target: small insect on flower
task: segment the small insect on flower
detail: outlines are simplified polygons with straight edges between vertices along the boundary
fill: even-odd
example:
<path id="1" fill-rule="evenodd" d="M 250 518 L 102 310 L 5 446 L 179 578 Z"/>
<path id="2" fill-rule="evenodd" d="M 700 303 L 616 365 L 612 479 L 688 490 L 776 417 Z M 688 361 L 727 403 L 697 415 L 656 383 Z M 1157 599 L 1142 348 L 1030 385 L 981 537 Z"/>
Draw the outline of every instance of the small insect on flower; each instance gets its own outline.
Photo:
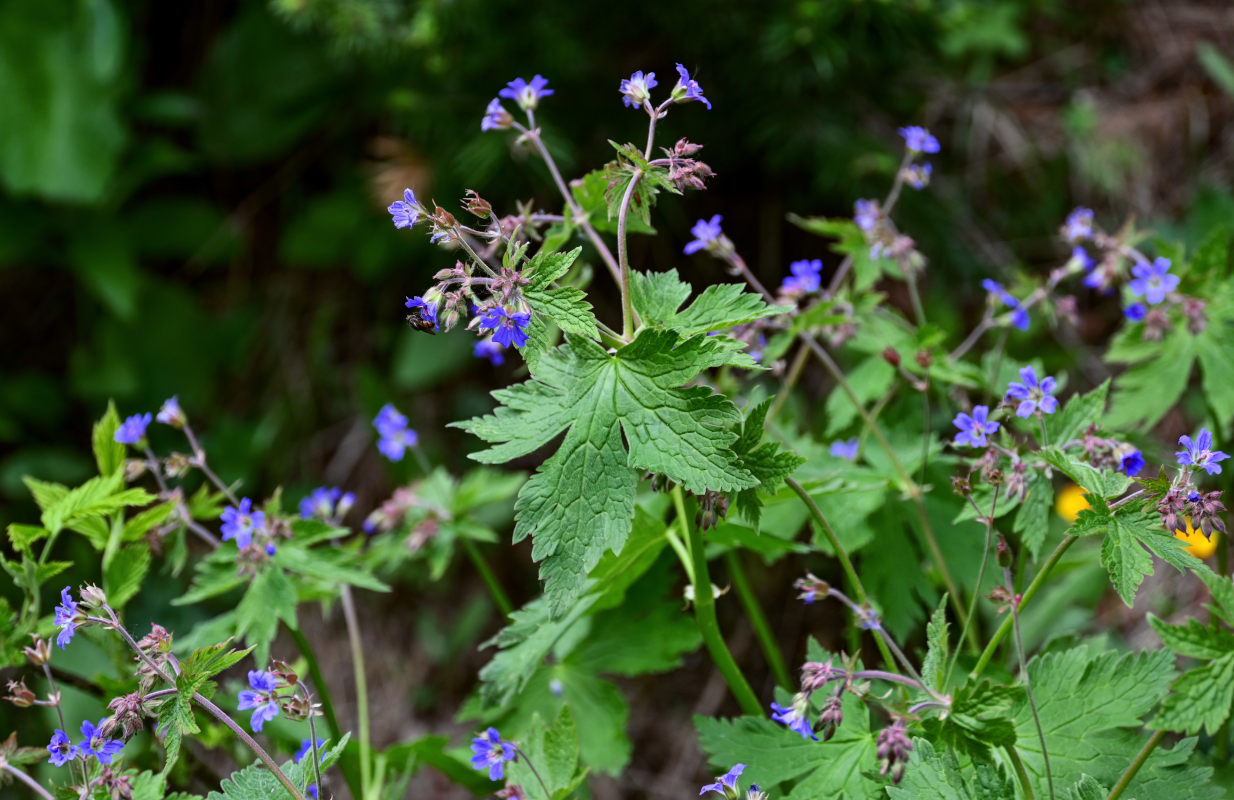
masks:
<path id="1" fill-rule="evenodd" d="M 78 745 L 73 744 L 64 731 L 56 729 L 47 747 L 50 754 L 50 762 L 55 766 L 61 766 L 76 758 L 79 753 Z"/>
<path id="2" fill-rule="evenodd" d="M 406 298 L 405 306 L 413 310 L 406 316 L 407 323 L 412 329 L 434 335 L 438 330 L 437 307 L 436 303 L 430 303 L 420 296 Z"/>

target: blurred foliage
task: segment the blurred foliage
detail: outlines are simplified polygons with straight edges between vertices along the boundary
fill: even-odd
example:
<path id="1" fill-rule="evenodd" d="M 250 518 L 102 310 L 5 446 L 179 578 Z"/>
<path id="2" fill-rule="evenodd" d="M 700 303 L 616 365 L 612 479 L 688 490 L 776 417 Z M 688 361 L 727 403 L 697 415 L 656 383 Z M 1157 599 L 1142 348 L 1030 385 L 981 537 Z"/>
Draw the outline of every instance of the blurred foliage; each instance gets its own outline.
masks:
<path id="1" fill-rule="evenodd" d="M 727 231 L 759 272 L 774 280 L 791 258 L 823 256 L 818 241 L 783 223 L 786 212 L 845 216 L 854 200 L 883 186 L 896 166 L 898 124 L 927 123 L 944 138 L 934 193 L 905 198 L 899 215 L 916 234 L 940 285 L 991 270 L 1059 258 L 1046 235 L 1077 200 L 1124 213 L 1126 184 L 1153 153 L 1131 139 L 1109 136 L 1088 90 L 1133 76 L 1138 65 L 1132 38 L 1119 28 L 1135 4 L 1103 1 L 1077 9 L 1059 0 L 787 0 L 763 5 L 518 3 L 391 0 L 255 0 L 188 6 L 151 2 L 9 0 L 0 10 L 0 93 L 10 124 L 0 128 L 0 295 L 9 300 L 0 401 L 0 524 L 30 513 L 18 476 L 28 473 L 71 484 L 89 475 L 90 466 L 75 450 L 108 397 L 117 399 L 122 415 L 152 408 L 177 393 L 211 449 L 230 460 L 216 466 L 257 492 L 290 475 L 289 493 L 324 481 L 354 486 L 365 509 L 389 483 L 369 443 L 368 419 L 384 401 L 399 399 L 430 452 L 457 466 L 464 439 L 443 424 L 489 409 L 488 387 L 510 378 L 471 358 L 467 336 L 418 337 L 400 325 L 403 296 L 418 293 L 450 257 L 394 230 L 382 209 L 405 185 L 448 206 L 469 187 L 508 210 L 529 184 L 545 210 L 559 206 L 542 164 L 478 129 L 484 105 L 512 77 L 543 73 L 557 90 L 539 116 L 568 179 L 600 165 L 608 156 L 607 138 L 640 137 L 640 120 L 618 102 L 617 81 L 635 69 L 652 69 L 669 81 L 676 60 L 697 72 L 715 111 L 669 118 L 662 140 L 691 136 L 718 174 L 710 191 L 684 203 L 663 204 L 660 224 L 680 235 L 634 242 L 633 259 L 653 269 L 685 266 L 678 247 L 694 219 L 721 211 Z M 973 161 L 973 152 L 991 135 L 978 112 L 994 102 L 1005 116 L 1026 103 L 1064 138 L 1062 146 L 1028 145 L 1029 155 Z M 990 81 L 1044 68 L 1055 89 L 1044 99 L 999 98 Z M 1199 42 L 1191 61 L 1226 101 L 1230 64 L 1211 43 Z M 1016 255 L 982 247 L 982 231 L 944 238 L 942 218 L 969 219 L 1017 247 Z M 1234 203 L 1226 190 L 1208 190 L 1195 214 L 1220 215 Z M 702 283 L 717 277 L 715 265 L 688 264 Z"/>

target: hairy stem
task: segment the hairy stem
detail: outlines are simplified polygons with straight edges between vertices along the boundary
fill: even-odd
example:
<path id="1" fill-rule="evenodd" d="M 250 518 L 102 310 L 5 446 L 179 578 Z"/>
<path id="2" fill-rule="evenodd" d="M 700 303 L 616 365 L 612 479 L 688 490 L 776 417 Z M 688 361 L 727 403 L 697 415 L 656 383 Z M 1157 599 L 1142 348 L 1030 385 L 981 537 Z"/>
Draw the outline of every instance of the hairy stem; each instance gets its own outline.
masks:
<path id="1" fill-rule="evenodd" d="M 726 553 L 726 564 L 737 595 L 744 608 L 776 681 L 787 690 L 791 690 L 793 684 L 782 653 L 764 613 L 751 588 L 736 552 L 731 550 Z"/>
<path id="2" fill-rule="evenodd" d="M 1108 795 L 1106 800 L 1117 800 L 1124 792 L 1153 751 L 1161 742 L 1165 735 L 1166 731 L 1162 729 L 1156 731 L 1145 744 Z"/>
<path id="3" fill-rule="evenodd" d="M 780 411 L 792 389 L 796 384 L 803 370 L 805 363 L 809 356 L 809 350 L 803 346 L 798 349 L 786 373 L 775 400 L 766 417 L 766 425 L 770 425 Z"/>
<path id="4" fill-rule="evenodd" d="M 701 634 L 714 663 L 721 673 L 744 713 L 761 717 L 763 713 L 761 704 L 729 651 L 719 629 L 704 543 L 700 532 L 687 515 L 680 485 L 672 489 L 677 512 L 686 527 L 694 573 L 694 607 L 696 620 Z"/>
<path id="5" fill-rule="evenodd" d="M 1062 556 L 1079 537 L 1068 535 L 1060 543 L 1051 554 L 1032 582 L 1024 592 L 1020 601 L 1020 609 L 1031 600 L 1044 584 L 1050 572 Z M 970 674 L 971 678 L 976 679 L 983 673 L 1001 642 L 1011 630 L 1013 623 L 1012 617 L 1008 616 L 994 633 Z"/>
<path id="6" fill-rule="evenodd" d="M 1035 800 L 1035 794 L 1029 777 L 1026 771 L 1022 760 L 1013 745 L 1005 745 L 1004 750 L 1008 757 L 1019 782 L 1023 790 L 1026 800 Z"/>
<path id="7" fill-rule="evenodd" d="M 349 586 L 344 583 L 341 587 L 341 599 L 348 636 L 353 668 L 356 695 L 358 736 L 359 744 L 361 799 L 368 800 L 371 781 L 369 709 L 368 702 L 364 652 L 353 597 Z"/>
<path id="8" fill-rule="evenodd" d="M 630 284 L 630 267 L 628 261 L 627 229 L 629 209 L 637 185 L 642 176 L 641 170 L 637 168 L 631 176 L 619 209 L 617 237 L 618 241 L 619 283 L 621 297 L 624 340 L 628 342 L 633 339 L 634 321 Z"/>
<path id="9" fill-rule="evenodd" d="M 799 497 L 807 507 L 815 521 L 823 531 L 836 555 L 847 579 L 855 592 L 859 602 L 864 605 L 869 605 L 869 599 L 846 551 L 839 541 L 833 529 L 814 500 L 799 482 L 789 476 L 785 482 Z M 881 636 L 875 638 L 884 662 L 892 671 L 897 669 L 895 660 Z"/>
<path id="10" fill-rule="evenodd" d="M 984 549 L 976 583 L 971 597 L 967 615 L 959 640 L 963 641 L 968 634 L 968 630 L 977 612 L 977 604 L 982 588 L 992 542 L 993 522 L 997 506 L 998 496 L 1002 485 L 996 485 L 989 515 L 986 519 L 986 535 Z M 945 673 L 944 686 L 948 683 L 959 657 L 958 646 L 953 654 L 949 665 Z M 976 506 L 970 495 L 968 500 Z M 982 512 L 977 508 L 979 516 Z"/>
<path id="11" fill-rule="evenodd" d="M 0 762 L 0 769 L 8 773 L 23 783 L 36 793 L 46 800 L 56 800 L 51 794 L 39 784 L 23 771 L 6 762 Z"/>
<path id="12" fill-rule="evenodd" d="M 1017 604 L 1013 599 L 1011 604 L 1010 613 L 1012 621 L 1020 671 L 1021 676 L 1024 682 L 1027 697 L 1042 750 L 1043 763 L 1046 776 L 1050 800 L 1054 800 L 1054 789 L 1048 751 L 1042 726 L 1040 721 L 1038 709 L 1032 689 L 1026 663 L 1026 659 L 1019 622 Z M 1009 568 L 1004 568 L 1004 585 L 1014 599 L 1014 586 Z"/>
<path id="13" fill-rule="evenodd" d="M 492 598 L 502 614 L 503 618 L 508 618 L 515 608 L 504 591 L 492 570 L 473 542 L 463 535 L 460 539 L 464 551 L 484 582 Z"/>

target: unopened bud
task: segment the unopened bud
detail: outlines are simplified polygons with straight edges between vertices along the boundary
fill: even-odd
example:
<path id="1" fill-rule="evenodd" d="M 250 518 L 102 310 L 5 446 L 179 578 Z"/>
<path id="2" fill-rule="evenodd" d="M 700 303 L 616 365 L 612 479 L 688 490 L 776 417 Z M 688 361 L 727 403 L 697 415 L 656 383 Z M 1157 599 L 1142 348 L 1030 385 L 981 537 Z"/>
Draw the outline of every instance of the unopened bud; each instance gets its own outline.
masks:
<path id="1" fill-rule="evenodd" d="M 288 663 L 282 660 L 276 659 L 271 662 L 269 672 L 283 683 L 290 686 L 298 683 L 298 674 Z"/>
<path id="2" fill-rule="evenodd" d="M 490 203 L 473 190 L 467 190 L 463 202 L 468 211 L 474 215 L 482 219 L 488 219 L 492 214 L 492 208 Z"/>
<path id="3" fill-rule="evenodd" d="M 174 478 L 179 478 L 184 476 L 194 464 L 188 455 L 174 452 L 164 460 L 164 468 L 168 476 Z"/>
<path id="4" fill-rule="evenodd" d="M 139 459 L 126 459 L 124 463 L 124 480 L 128 483 L 134 482 L 144 474 L 147 468 L 146 461 Z"/>
<path id="5" fill-rule="evenodd" d="M 17 682 L 10 680 L 7 685 L 9 693 L 4 699 L 19 707 L 29 707 L 34 705 L 36 697 L 32 691 L 26 686 L 23 678 Z"/>
<path id="6" fill-rule="evenodd" d="M 107 601 L 106 596 L 103 590 L 99 587 L 92 584 L 88 584 L 80 591 L 81 598 L 84 605 L 97 608 L 101 608 L 107 605 Z"/>
<path id="7" fill-rule="evenodd" d="M 954 493 L 962 497 L 969 497 L 972 493 L 972 489 L 970 480 L 967 476 L 956 475 L 951 478 Z"/>
<path id="8" fill-rule="evenodd" d="M 23 652 L 31 663 L 36 666 L 41 666 L 49 662 L 51 657 L 50 641 L 41 637 L 31 634 L 32 644 L 23 648 Z"/>
<path id="9" fill-rule="evenodd" d="M 895 348 L 888 346 L 882 351 L 882 356 L 885 361 L 894 367 L 899 367 L 901 363 L 901 359 L 899 353 Z"/>
<path id="10" fill-rule="evenodd" d="M 923 369 L 928 369 L 933 363 L 933 357 L 930 351 L 925 349 L 919 349 L 915 356 L 916 363 Z"/>
<path id="11" fill-rule="evenodd" d="M 1004 536 L 1000 533 L 996 547 L 996 553 L 997 561 L 1000 567 L 1007 568 L 1012 566 L 1014 558 L 1010 547 Z"/>

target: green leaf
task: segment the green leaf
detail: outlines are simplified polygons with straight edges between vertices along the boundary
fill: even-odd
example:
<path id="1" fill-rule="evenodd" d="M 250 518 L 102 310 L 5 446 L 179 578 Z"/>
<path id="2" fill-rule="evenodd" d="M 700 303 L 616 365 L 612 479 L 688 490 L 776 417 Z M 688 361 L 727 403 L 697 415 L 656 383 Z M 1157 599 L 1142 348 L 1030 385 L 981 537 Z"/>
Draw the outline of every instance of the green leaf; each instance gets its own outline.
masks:
<path id="1" fill-rule="evenodd" d="M 221 782 L 219 789 L 207 795 L 206 800 L 290 800 L 291 796 L 274 775 L 259 760 L 232 774 Z M 309 784 L 315 782 L 313 760 L 306 758 L 297 764 L 289 760 L 280 765 L 280 770 L 303 792 Z M 322 752 L 320 768 L 323 772 L 333 765 L 342 753 L 349 739 L 350 734 L 345 734 L 340 741 Z"/>
<path id="2" fill-rule="evenodd" d="M 501 462 L 537 449 L 563 429 L 568 429 L 559 449 L 523 487 L 516 505 L 515 543 L 533 535 L 533 558 L 541 562 L 540 575 L 554 613 L 561 613 L 581 592 L 586 576 L 606 550 L 620 550 L 631 527 L 639 470 L 663 474 L 692 492 L 739 490 L 756 486 L 759 480 L 741 465 L 731 446 L 738 437 L 725 427 L 741 420 L 731 401 L 703 386 L 684 386 L 702 370 L 729 361 L 728 347 L 716 337 L 697 337 L 683 341 L 671 331 L 643 330 L 632 343 L 611 354 L 592 342 L 570 334 L 565 345 L 544 356 L 531 381 L 493 393 L 504 404 L 491 415 L 456 424 L 495 446 L 471 456 L 485 463 Z"/>
<path id="3" fill-rule="evenodd" d="M 296 607 L 297 597 L 295 588 L 281 568 L 269 566 L 255 576 L 236 609 L 236 633 L 257 649 L 256 659 L 258 663 L 265 663 L 269 646 L 277 633 L 280 618 L 292 629 L 297 629 Z"/>
<path id="4" fill-rule="evenodd" d="M 1234 97 L 1234 66 L 1222 55 L 1220 51 L 1209 42 L 1201 41 L 1195 45 L 1197 59 L 1214 82 L 1230 97 Z"/>
<path id="5" fill-rule="evenodd" d="M 149 569 L 151 561 L 150 549 L 144 542 L 121 548 L 104 570 L 104 582 L 103 586 L 109 605 L 118 610 L 123 608 L 127 603 L 141 588 Z"/>
<path id="6" fill-rule="evenodd" d="M 880 356 L 866 358 L 845 375 L 847 382 L 860 403 L 868 405 L 887 391 L 896 377 L 896 370 Z M 837 387 L 831 391 L 824 408 L 827 421 L 826 436 L 833 436 L 851 425 L 858 415 L 858 410 L 849 397 L 841 388 Z"/>
<path id="7" fill-rule="evenodd" d="M 309 549 L 296 540 L 279 546 L 273 558 L 274 565 L 296 574 L 333 585 L 344 584 L 375 592 L 388 592 L 390 587 L 372 575 L 368 570 L 346 563 L 355 560 L 355 555 L 350 549 L 320 548 Z"/>
<path id="8" fill-rule="evenodd" d="M 1215 659 L 1234 652 L 1234 634 L 1223 628 L 1215 626 L 1206 627 L 1196 619 L 1190 618 L 1183 624 L 1171 625 L 1150 613 L 1147 617 L 1149 624 L 1161 638 L 1164 645 L 1178 654 L 1198 659 Z"/>
<path id="9" fill-rule="evenodd" d="M 200 729 L 194 718 L 192 707 L 188 700 L 180 694 L 170 696 L 157 710 L 157 729 L 163 733 L 163 744 L 165 751 L 165 763 L 161 775 L 168 775 L 178 759 L 183 735 L 199 733 Z"/>
<path id="10" fill-rule="evenodd" d="M 1200 368 L 1204 396 L 1217 420 L 1228 420 L 1234 416 L 1234 339 L 1231 335 L 1234 331 L 1225 319 L 1216 318 L 1210 321 L 1204 331 L 1195 338 L 1194 345 Z"/>
<path id="11" fill-rule="evenodd" d="M 760 526 L 762 503 L 758 493 L 774 494 L 781 482 L 807 460 L 783 448 L 778 442 L 761 443 L 763 437 L 766 415 L 773 401 L 769 399 L 752 407 L 748 412 L 734 450 L 742 466 L 760 481 L 759 487 L 741 490 L 737 495 L 736 508 L 757 532 Z"/>
<path id="12" fill-rule="evenodd" d="M 946 613 L 946 604 L 949 597 L 944 593 L 927 626 L 927 652 L 922 664 L 922 677 L 926 685 L 937 690 L 942 690 L 944 674 L 949 655 L 948 623 Z"/>
<path id="13" fill-rule="evenodd" d="M 1108 790 L 1104 786 L 1088 775 L 1084 775 L 1081 779 L 1071 786 L 1066 788 L 1063 796 L 1065 800 L 1105 800 L 1108 794 Z"/>
<path id="14" fill-rule="evenodd" d="M 786 797 L 794 799 L 844 797 L 859 798 L 875 797 L 875 786 L 862 772 L 876 768 L 875 736 L 869 729 L 867 711 L 855 697 L 845 693 L 843 704 L 844 723 L 828 742 L 808 740 L 767 718 L 743 716 L 732 720 L 714 719 L 698 716 L 694 718 L 701 748 L 707 753 L 709 763 L 721 774 L 738 762 L 749 765 L 742 775 L 742 783 L 756 783 L 762 786 L 773 786 L 792 781 L 795 785 Z"/>
<path id="15" fill-rule="evenodd" d="M 1108 523 L 1106 535 L 1102 543 L 1101 562 L 1108 572 L 1113 585 L 1126 605 L 1130 608 L 1134 603 L 1136 590 L 1145 576 L 1153 574 L 1153 564 L 1150 556 L 1141 545 L 1134 529 L 1124 524 L 1119 517 L 1110 517 Z"/>
<path id="16" fill-rule="evenodd" d="M 1133 481 L 1122 473 L 1112 470 L 1098 470 L 1087 464 L 1071 457 L 1056 446 L 1041 448 L 1040 455 L 1044 460 L 1069 477 L 1092 497 L 1110 499 L 1116 498 L 1123 494 Z"/>
<path id="17" fill-rule="evenodd" d="M 505 705 L 522 690 L 560 638 L 596 603 L 597 595 L 582 597 L 563 617 L 552 618 L 546 598 L 540 597 L 510 615 L 511 622 L 484 645 L 497 647 L 501 650 L 480 671 L 481 697 L 485 705 Z"/>
<path id="18" fill-rule="evenodd" d="M 68 488 L 60 484 L 42 481 L 25 475 L 22 480 L 27 487 L 40 510 L 44 512 L 65 497 L 68 493 Z"/>
<path id="19" fill-rule="evenodd" d="M 1209 735 L 1214 735 L 1229 716 L 1234 698 L 1234 653 L 1227 652 L 1206 665 L 1186 672 L 1172 685 L 1170 694 L 1165 698 L 1160 714 L 1150 723 L 1156 728 L 1195 734 L 1206 728 Z"/>
<path id="20" fill-rule="evenodd" d="M 1209 590 L 1216 604 L 1216 609 L 1223 620 L 1228 624 L 1234 623 L 1234 580 L 1227 576 L 1221 576 L 1209 571 L 1199 571 L 1199 576 Z"/>
<path id="21" fill-rule="evenodd" d="M 577 203 L 587 214 L 589 220 L 597 230 L 612 233 L 617 233 L 617 224 L 615 219 L 609 220 L 605 195 L 608 187 L 607 170 L 595 170 L 588 173 L 580 180 L 571 183 L 572 193 Z M 627 233 L 655 234 L 655 229 L 634 215 L 627 222 Z"/>
<path id="22" fill-rule="evenodd" d="M 7 529 L 9 539 L 14 549 L 20 553 L 30 554 L 30 547 L 35 543 L 47 537 L 49 533 L 46 529 L 39 526 L 25 525 L 17 523 L 10 523 Z"/>
<path id="23" fill-rule="evenodd" d="M 41 520 L 45 528 L 56 534 L 70 523 L 90 517 L 104 516 L 127 506 L 142 506 L 150 503 L 157 498 L 140 488 L 122 489 L 123 481 L 122 471 L 110 475 L 96 477 L 71 490 L 44 509 Z"/>
<path id="24" fill-rule="evenodd" d="M 1047 425 L 1050 441 L 1061 446 L 1081 436 L 1092 424 L 1099 423 L 1103 415 L 1110 388 L 1110 381 L 1106 380 L 1099 386 L 1088 393 L 1072 395 L 1061 412 L 1047 418 Z"/>
<path id="25" fill-rule="evenodd" d="M 126 446 L 114 440 L 114 435 L 121 423 L 113 402 L 109 402 L 106 414 L 93 426 L 92 437 L 93 451 L 100 475 L 105 476 L 111 475 L 122 468 L 126 452 Z"/>
<path id="26" fill-rule="evenodd" d="M 576 287 L 560 287 L 554 288 L 550 285 L 567 273 L 581 251 L 581 246 L 567 253 L 538 252 L 522 274 L 531 283 L 522 293 L 534 313 L 551 319 L 560 329 L 595 340 L 599 339 L 594 313 L 583 291 Z"/>
<path id="27" fill-rule="evenodd" d="M 508 766 L 509 780 L 523 787 L 529 797 L 538 800 L 554 800 L 560 791 L 574 785 L 578 760 L 578 733 L 569 706 L 563 705 L 561 711 L 549 728 L 538 714 L 534 715 L 527 731 L 519 737 L 519 746 L 527 756 L 526 761 L 520 759 Z M 533 764 L 538 772 L 538 778 L 525 763 Z M 546 796 L 540 782 L 542 779 L 550 794 Z"/>
<path id="28" fill-rule="evenodd" d="M 1173 677 L 1173 654 L 1165 650 L 1124 655 L 1108 652 L 1095 656 L 1085 647 L 1037 656 L 1027 665 L 1056 786 L 1071 784 L 1086 774 L 1110 786 L 1118 780 L 1146 737 L 1127 734 L 1119 728 L 1139 728 L 1141 719 L 1163 698 Z M 1044 765 L 1032 712 L 1025 698 L 1015 710 L 1017 745 L 1027 771 L 1039 787 L 1038 796 L 1045 790 Z"/>
<path id="29" fill-rule="evenodd" d="M 228 649 L 228 641 L 195 649 L 187 658 L 181 660 L 176 683 L 181 695 L 187 700 L 195 693 L 201 691 L 209 679 L 244 659 L 255 648 L 249 647 L 242 650 Z"/>
<path id="30" fill-rule="evenodd" d="M 673 317 L 689 297 L 691 293 L 690 285 L 680 280 L 678 272 L 674 270 L 663 272 L 649 272 L 645 273 L 631 270 L 631 296 L 632 304 L 644 324 L 664 327 L 667 320 Z"/>
<path id="31" fill-rule="evenodd" d="M 1034 472 L 1028 483 L 1027 494 L 1018 511 L 1013 529 L 1021 538 L 1021 542 L 1030 552 L 1033 559 L 1037 559 L 1049 529 L 1050 512 L 1054 499 L 1053 484 L 1040 472 Z"/>
<path id="32" fill-rule="evenodd" d="M 664 321 L 664 327 L 676 330 L 685 337 L 721 330 L 767 317 L 789 313 L 792 309 L 785 307 L 768 305 L 760 294 L 745 291 L 743 284 L 716 284 L 707 287 L 688 307 Z"/>
<path id="33" fill-rule="evenodd" d="M 886 787 L 890 800 L 1016 800 L 1014 784 L 999 768 L 987 763 L 976 763 L 973 771 L 962 770 L 955 755 L 947 750 L 937 751 L 929 741 L 914 737 L 912 756 L 899 785 Z"/>

